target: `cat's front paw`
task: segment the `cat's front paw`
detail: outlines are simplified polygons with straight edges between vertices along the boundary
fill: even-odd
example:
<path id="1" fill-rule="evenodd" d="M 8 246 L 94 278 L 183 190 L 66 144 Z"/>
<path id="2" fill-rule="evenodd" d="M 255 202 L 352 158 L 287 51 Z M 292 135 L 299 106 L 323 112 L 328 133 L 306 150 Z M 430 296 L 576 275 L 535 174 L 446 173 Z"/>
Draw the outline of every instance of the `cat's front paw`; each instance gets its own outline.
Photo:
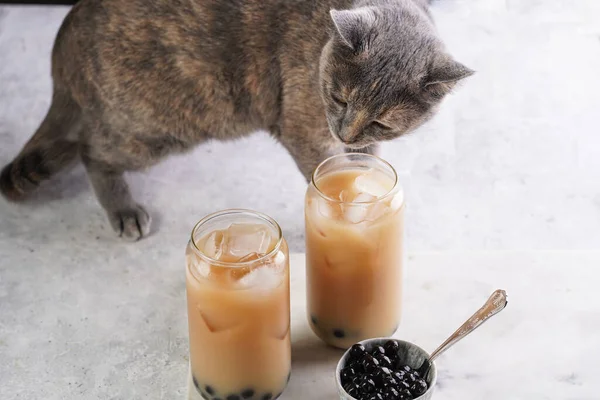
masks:
<path id="1" fill-rule="evenodd" d="M 129 241 L 136 241 L 149 234 L 151 221 L 150 216 L 142 206 L 136 204 L 132 206 L 109 212 L 109 220 L 114 231 L 123 239 Z"/>

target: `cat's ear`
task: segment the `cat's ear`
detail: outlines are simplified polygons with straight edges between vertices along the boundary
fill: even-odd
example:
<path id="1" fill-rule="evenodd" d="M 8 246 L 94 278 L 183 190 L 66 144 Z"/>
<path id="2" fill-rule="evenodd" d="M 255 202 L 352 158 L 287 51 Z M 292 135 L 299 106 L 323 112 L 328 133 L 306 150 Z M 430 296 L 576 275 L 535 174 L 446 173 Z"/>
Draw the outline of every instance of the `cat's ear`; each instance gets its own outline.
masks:
<path id="1" fill-rule="evenodd" d="M 337 31 L 344 43 L 356 52 L 364 50 L 368 42 L 368 38 L 374 26 L 376 17 L 372 7 L 360 7 L 355 9 L 345 10 L 330 10 L 330 15 L 333 21 Z"/>
<path id="2" fill-rule="evenodd" d="M 457 82 L 474 74 L 474 71 L 449 57 L 444 57 L 443 61 L 439 63 L 430 70 L 426 78 L 424 85 L 425 89 L 437 96 L 442 96 L 450 92 Z"/>

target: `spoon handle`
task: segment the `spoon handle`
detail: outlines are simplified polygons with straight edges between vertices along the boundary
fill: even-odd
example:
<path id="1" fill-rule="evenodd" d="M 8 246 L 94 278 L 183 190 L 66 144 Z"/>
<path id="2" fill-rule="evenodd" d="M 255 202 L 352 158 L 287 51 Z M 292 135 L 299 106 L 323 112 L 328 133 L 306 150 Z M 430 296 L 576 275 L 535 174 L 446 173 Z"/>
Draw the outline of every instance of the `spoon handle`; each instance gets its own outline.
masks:
<path id="1" fill-rule="evenodd" d="M 459 341 L 475 330 L 491 317 L 497 314 L 505 308 L 507 304 L 507 296 L 505 290 L 496 290 L 479 310 L 474 314 L 439 347 L 432 353 L 429 359 L 432 362 L 440 355 Z"/>

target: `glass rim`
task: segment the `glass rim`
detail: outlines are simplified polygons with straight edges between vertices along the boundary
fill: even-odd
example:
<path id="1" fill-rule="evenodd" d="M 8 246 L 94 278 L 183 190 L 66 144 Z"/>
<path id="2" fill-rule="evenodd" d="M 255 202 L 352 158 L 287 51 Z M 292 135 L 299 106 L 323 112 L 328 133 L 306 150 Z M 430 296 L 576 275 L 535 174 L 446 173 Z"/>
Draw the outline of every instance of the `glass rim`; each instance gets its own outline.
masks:
<path id="1" fill-rule="evenodd" d="M 190 241 L 193 251 L 203 260 L 211 264 L 211 265 L 226 268 L 238 268 L 251 266 L 272 257 L 278 253 L 281 247 L 283 240 L 283 233 L 281 228 L 277 222 L 271 217 L 264 213 L 248 209 L 236 208 L 231 208 L 215 212 L 207 215 L 198 221 L 192 229 Z M 217 260 L 205 254 L 197 245 L 195 238 L 195 234 L 201 226 L 216 218 L 234 214 L 249 214 L 265 221 L 275 227 L 278 235 L 278 240 L 272 250 L 256 259 L 242 262 L 230 262 Z"/>
<path id="2" fill-rule="evenodd" d="M 397 172 L 393 166 L 389 162 L 378 156 L 366 153 L 361 153 L 354 152 L 350 153 L 343 153 L 332 156 L 324 160 L 316 167 L 311 176 L 311 183 L 321 197 L 330 202 L 341 204 L 358 204 L 356 205 L 375 204 L 392 196 L 400 189 L 399 180 Z M 327 163 L 339 158 L 346 158 L 350 156 L 358 156 L 375 160 L 382 163 L 392 171 L 394 178 L 394 183 L 391 189 L 384 195 L 376 197 L 374 200 L 357 202 L 355 201 L 343 201 L 339 199 L 331 198 L 321 191 L 317 184 L 315 179 L 318 174 L 320 169 Z"/>

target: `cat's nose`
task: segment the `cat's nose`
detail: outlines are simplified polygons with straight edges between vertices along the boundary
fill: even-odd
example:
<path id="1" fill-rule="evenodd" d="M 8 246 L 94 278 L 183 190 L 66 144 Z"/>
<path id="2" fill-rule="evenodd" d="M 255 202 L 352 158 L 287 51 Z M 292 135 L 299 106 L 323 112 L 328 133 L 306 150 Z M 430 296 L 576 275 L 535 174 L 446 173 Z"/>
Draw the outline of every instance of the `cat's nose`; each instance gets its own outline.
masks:
<path id="1" fill-rule="evenodd" d="M 339 137 L 342 142 L 346 144 L 350 144 L 354 142 L 355 138 L 361 134 L 361 133 L 367 125 L 370 119 L 368 113 L 360 110 L 356 111 L 349 110 L 343 122 L 339 133 Z"/>

